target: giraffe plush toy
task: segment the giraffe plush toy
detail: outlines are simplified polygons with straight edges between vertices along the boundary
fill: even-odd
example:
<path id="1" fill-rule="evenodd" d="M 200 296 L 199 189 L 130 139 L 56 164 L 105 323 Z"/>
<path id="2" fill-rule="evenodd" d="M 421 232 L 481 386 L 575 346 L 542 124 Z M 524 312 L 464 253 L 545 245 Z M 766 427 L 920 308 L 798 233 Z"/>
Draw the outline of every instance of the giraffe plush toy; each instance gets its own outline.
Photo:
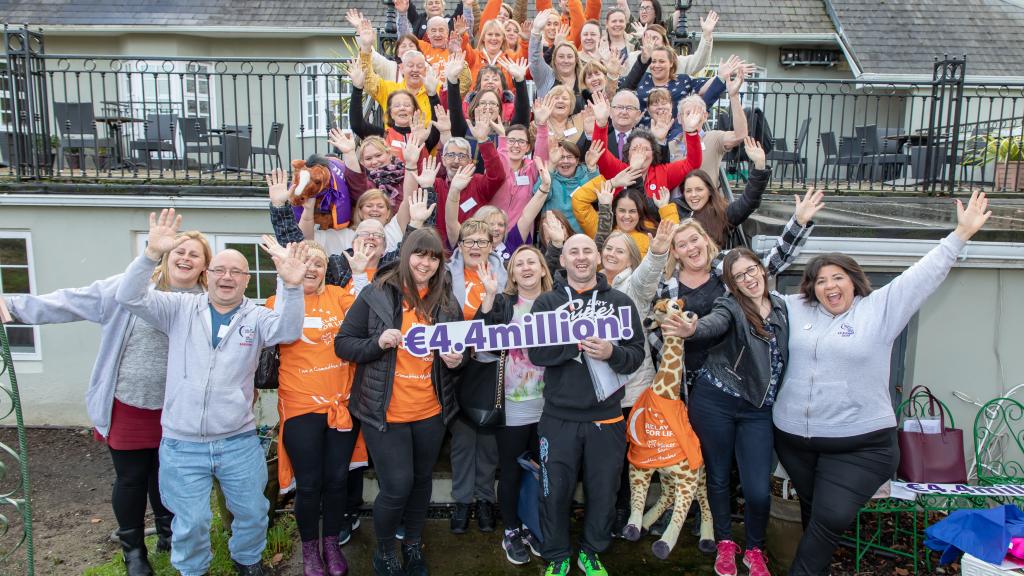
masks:
<path id="1" fill-rule="evenodd" d="M 710 508 L 708 503 L 699 442 L 689 423 L 685 406 L 681 401 L 680 390 L 684 375 L 683 338 L 665 336 L 659 370 L 652 384 L 639 398 L 631 411 L 628 430 L 629 450 L 629 476 L 631 500 L 631 514 L 622 534 L 624 538 L 633 541 L 639 540 L 642 528 L 646 531 L 668 508 L 673 507 L 671 521 L 661 538 L 652 545 L 653 555 L 665 560 L 674 547 L 692 501 L 696 497 L 701 511 L 700 550 L 715 550 Z M 696 318 L 691 312 L 685 312 L 683 299 L 662 299 L 653 306 L 654 326 L 659 325 L 670 315 L 685 316 L 689 322 Z M 645 514 L 644 508 L 651 479 L 655 470 L 660 474 L 662 488 L 661 495 L 656 504 Z"/>

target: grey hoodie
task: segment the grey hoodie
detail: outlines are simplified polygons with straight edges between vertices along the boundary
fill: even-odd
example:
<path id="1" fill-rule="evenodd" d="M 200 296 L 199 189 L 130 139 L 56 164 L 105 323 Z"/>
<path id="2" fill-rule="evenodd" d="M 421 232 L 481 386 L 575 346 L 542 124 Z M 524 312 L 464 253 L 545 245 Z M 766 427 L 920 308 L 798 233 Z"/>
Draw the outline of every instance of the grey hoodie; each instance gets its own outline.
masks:
<path id="1" fill-rule="evenodd" d="M 124 275 L 118 275 L 94 282 L 87 287 L 60 290 L 44 295 L 26 295 L 6 297 L 9 309 L 16 320 L 25 324 L 38 325 L 88 321 L 99 324 L 101 328 L 99 348 L 86 393 L 86 405 L 88 416 L 99 433 L 105 437 L 109 435 L 110 419 L 121 356 L 135 317 L 116 302 L 115 295 Z"/>
<path id="2" fill-rule="evenodd" d="M 849 310 L 837 316 L 832 315 L 816 302 L 806 302 L 801 295 L 786 295 L 789 323 L 789 364 L 773 410 L 774 426 L 785 432 L 806 437 L 850 437 L 897 426 L 889 392 L 891 345 L 926 299 L 936 290 L 948 273 L 965 243 L 952 232 L 917 262 L 888 284 L 865 297 L 855 297 Z"/>
<path id="3" fill-rule="evenodd" d="M 255 417 L 252 410 L 254 396 L 253 379 L 261 351 L 264 347 L 296 341 L 301 335 L 305 308 L 302 286 L 287 287 L 278 279 L 275 309 L 271 310 L 245 298 L 229 324 L 227 333 L 216 348 L 212 347 L 208 294 L 170 293 L 148 290 L 148 280 L 158 263 L 142 254 L 130 264 L 116 293 L 116 299 L 128 311 L 137 315 L 168 335 L 169 343 L 165 400 L 161 421 L 164 437 L 195 442 L 208 442 L 226 438 L 255 429 Z"/>

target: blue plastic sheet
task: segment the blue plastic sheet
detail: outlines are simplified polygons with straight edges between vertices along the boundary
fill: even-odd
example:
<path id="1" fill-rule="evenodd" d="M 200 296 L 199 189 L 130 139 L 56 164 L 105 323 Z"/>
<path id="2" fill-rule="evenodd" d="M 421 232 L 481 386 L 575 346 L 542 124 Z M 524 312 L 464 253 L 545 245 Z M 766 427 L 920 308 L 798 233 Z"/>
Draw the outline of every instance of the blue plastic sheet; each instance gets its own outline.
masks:
<path id="1" fill-rule="evenodd" d="M 1024 513 L 1016 505 L 1005 505 L 996 508 L 986 509 L 963 509 L 955 511 L 943 520 L 927 528 L 925 545 L 934 550 L 941 552 L 940 564 L 945 564 L 955 561 L 965 552 L 984 561 L 998 565 L 1003 561 L 1012 538 L 1017 537 L 1024 537 Z"/>

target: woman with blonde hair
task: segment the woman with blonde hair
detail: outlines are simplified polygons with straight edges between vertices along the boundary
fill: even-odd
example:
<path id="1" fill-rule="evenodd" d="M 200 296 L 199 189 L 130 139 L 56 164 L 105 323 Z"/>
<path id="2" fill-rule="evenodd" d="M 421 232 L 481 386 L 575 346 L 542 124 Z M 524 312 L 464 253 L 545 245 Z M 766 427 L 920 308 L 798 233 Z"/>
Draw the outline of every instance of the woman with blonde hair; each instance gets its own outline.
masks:
<path id="1" fill-rule="evenodd" d="M 115 475 L 111 499 L 128 576 L 151 576 L 153 571 L 148 559 L 144 539 L 147 495 L 152 508 L 158 536 L 157 551 L 170 551 L 172 513 L 162 504 L 158 483 L 159 460 L 158 453 L 162 432 L 160 421 L 164 399 L 168 343 L 167 336 L 144 320 L 133 315 L 115 301 L 115 296 L 123 276 L 119 274 L 81 288 L 57 290 L 48 294 L 5 297 L 7 306 L 16 322 L 38 325 L 88 321 L 99 324 L 101 328 L 99 350 L 86 393 L 86 406 L 97 439 L 107 444 L 114 465 Z M 206 269 L 213 255 L 205 236 L 195 230 L 178 234 L 186 240 L 163 257 L 153 276 L 150 289 L 171 292 L 203 292 L 207 285 Z"/>

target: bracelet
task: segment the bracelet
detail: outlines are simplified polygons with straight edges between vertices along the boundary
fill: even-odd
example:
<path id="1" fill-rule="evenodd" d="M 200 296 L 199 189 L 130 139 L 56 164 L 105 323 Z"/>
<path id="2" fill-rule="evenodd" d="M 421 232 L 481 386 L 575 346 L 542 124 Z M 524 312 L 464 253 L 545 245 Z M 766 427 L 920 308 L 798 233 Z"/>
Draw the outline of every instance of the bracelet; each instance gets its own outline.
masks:
<path id="1" fill-rule="evenodd" d="M 418 170 L 414 167 L 410 168 L 411 167 L 407 166 L 405 168 L 406 171 L 415 172 Z"/>
<path id="2" fill-rule="evenodd" d="M 542 188 L 538 187 L 538 192 L 545 194 L 548 194 L 550 191 L 550 189 L 546 190 Z"/>

